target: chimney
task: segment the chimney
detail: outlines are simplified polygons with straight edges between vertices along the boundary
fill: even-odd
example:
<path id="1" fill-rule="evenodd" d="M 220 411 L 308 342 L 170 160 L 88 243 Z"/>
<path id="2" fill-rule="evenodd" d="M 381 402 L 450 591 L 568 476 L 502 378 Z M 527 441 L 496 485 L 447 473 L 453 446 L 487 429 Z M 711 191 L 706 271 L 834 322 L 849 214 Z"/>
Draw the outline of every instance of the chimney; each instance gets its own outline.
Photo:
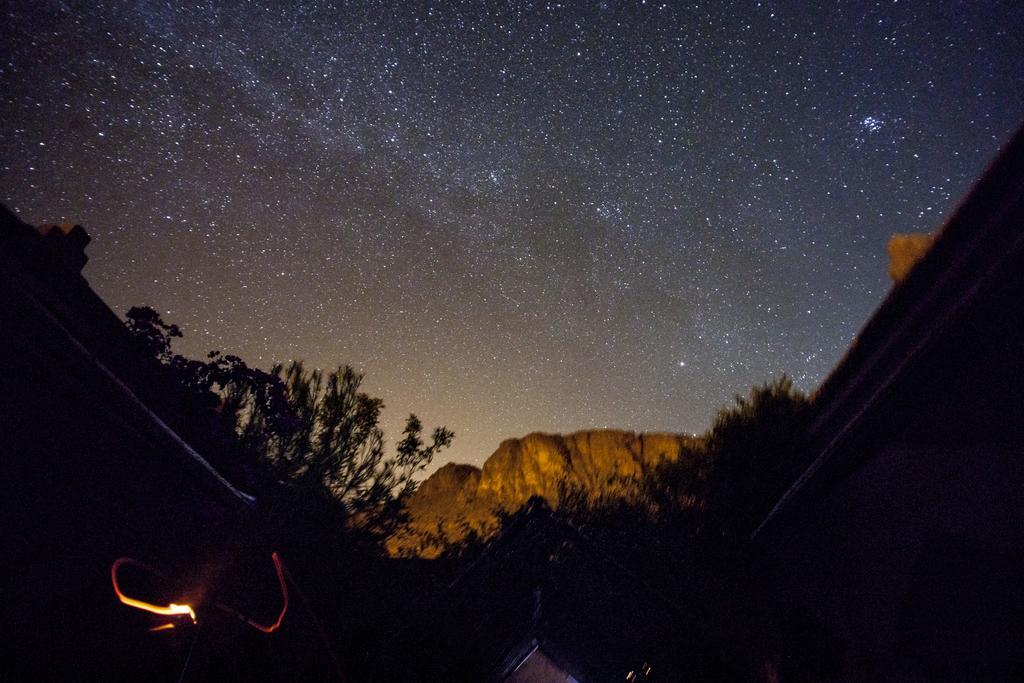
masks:
<path id="1" fill-rule="evenodd" d="M 85 253 L 85 248 L 91 239 L 85 230 L 81 225 L 64 225 L 37 226 L 37 230 L 43 237 L 48 248 L 64 267 L 74 273 L 80 273 L 88 259 Z"/>
<path id="2" fill-rule="evenodd" d="M 934 240 L 934 235 L 925 233 L 910 233 L 908 234 L 894 234 L 890 239 L 887 246 L 889 261 L 888 272 L 895 284 L 901 282 L 919 261 L 924 257 Z"/>

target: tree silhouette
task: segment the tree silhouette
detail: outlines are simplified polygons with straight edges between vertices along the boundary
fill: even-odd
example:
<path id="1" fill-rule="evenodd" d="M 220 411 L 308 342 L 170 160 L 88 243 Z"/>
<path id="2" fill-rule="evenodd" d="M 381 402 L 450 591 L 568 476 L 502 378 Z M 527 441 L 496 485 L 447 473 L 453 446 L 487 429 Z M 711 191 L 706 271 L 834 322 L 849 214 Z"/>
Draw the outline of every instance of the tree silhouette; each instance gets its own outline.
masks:
<path id="1" fill-rule="evenodd" d="M 276 366 L 268 373 L 248 366 L 241 358 L 212 351 L 203 362 L 173 353 L 172 340 L 183 336 L 178 326 L 165 323 L 153 308 L 135 306 L 127 313 L 127 326 L 143 352 L 159 360 L 180 386 L 191 409 L 215 414 L 221 435 L 228 433 L 231 445 L 278 481 L 282 481 L 302 495 L 284 497 L 305 506 L 326 506 L 360 522 L 363 529 L 379 536 L 389 533 L 401 518 L 402 499 L 416 488 L 415 475 L 423 470 L 437 453 L 450 445 L 454 433 L 443 427 L 435 428 L 426 442 L 421 421 L 410 414 L 394 454 L 388 454 L 379 420 L 385 403 L 360 391 L 363 375 L 346 365 L 329 372 L 307 369 L 301 361 Z"/>
<path id="2" fill-rule="evenodd" d="M 248 449 L 261 454 L 277 476 L 305 489 L 325 495 L 342 504 L 348 514 L 358 516 L 362 524 L 382 533 L 389 533 L 396 522 L 402 499 L 415 489 L 415 475 L 422 471 L 439 451 L 450 445 L 454 433 L 443 427 L 434 428 L 428 443 L 424 441 L 422 424 L 414 414 L 409 416 L 394 455 L 388 455 L 379 421 L 384 402 L 359 391 L 364 376 L 347 365 L 327 373 L 308 369 L 298 360 L 287 365 L 275 367 L 273 373 L 283 387 L 289 414 L 282 417 L 275 403 L 264 396 L 266 386 L 243 383 L 231 386 L 225 398 L 231 414 L 236 416 L 237 433 Z"/>
<path id="3" fill-rule="evenodd" d="M 794 388 L 790 379 L 784 375 L 777 380 L 752 388 L 749 397 L 735 396 L 735 405 L 719 411 L 706 438 L 709 461 L 706 524 L 721 537 L 733 537 L 736 542 L 746 538 L 796 476 L 805 451 L 803 447 L 809 403 L 805 395 Z"/>

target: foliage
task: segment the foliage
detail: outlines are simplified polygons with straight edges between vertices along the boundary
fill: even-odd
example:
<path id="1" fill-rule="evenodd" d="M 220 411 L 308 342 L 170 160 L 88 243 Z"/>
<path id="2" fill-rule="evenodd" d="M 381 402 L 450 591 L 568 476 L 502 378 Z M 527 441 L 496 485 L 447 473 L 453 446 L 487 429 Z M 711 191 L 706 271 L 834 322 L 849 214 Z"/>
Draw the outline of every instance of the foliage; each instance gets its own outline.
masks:
<path id="1" fill-rule="evenodd" d="M 787 376 L 753 388 L 749 397 L 736 396 L 734 406 L 719 411 L 707 436 L 707 446 L 710 465 L 706 490 L 707 509 L 706 522 L 714 532 L 737 541 L 751 533 L 776 500 L 797 475 L 804 451 L 802 440 L 804 436 L 809 403 L 805 395 L 795 389 Z"/>
<path id="2" fill-rule="evenodd" d="M 559 506 L 577 518 L 627 516 L 692 536 L 743 536 L 751 531 L 798 473 L 804 451 L 802 440 L 805 432 L 808 403 L 806 396 L 794 388 L 790 379 L 783 377 L 752 388 L 748 397 L 737 395 L 732 406 L 723 407 L 716 414 L 711 429 L 675 460 L 664 460 L 649 472 L 633 481 L 616 481 L 601 493 L 568 492 Z"/>
<path id="3" fill-rule="evenodd" d="M 143 351 L 157 359 L 183 389 L 186 401 L 192 408 L 214 413 L 222 431 L 229 433 L 231 444 L 272 479 L 283 482 L 299 495 L 278 496 L 309 511 L 310 506 L 331 509 L 349 519 L 355 516 L 364 530 L 383 536 L 400 521 L 402 499 L 416 487 L 416 477 L 439 451 L 450 445 L 454 434 L 442 426 L 435 429 L 425 442 L 422 423 L 415 415 L 409 415 L 394 454 L 386 452 L 384 433 L 379 424 L 383 401 L 360 391 L 363 376 L 347 365 L 327 373 L 308 369 L 299 361 L 276 367 L 269 373 L 247 366 L 239 357 L 212 351 L 203 362 L 173 353 L 172 340 L 183 336 L 178 326 L 165 323 L 157 312 L 147 307 L 134 307 L 127 313 L 127 326 Z"/>
<path id="4" fill-rule="evenodd" d="M 183 334 L 178 326 L 164 322 L 157 311 L 149 307 L 133 307 L 126 313 L 126 325 L 136 342 L 146 355 L 154 357 L 165 363 L 169 363 L 173 357 L 171 346 L 173 338 L 181 338 Z"/>
<path id="5" fill-rule="evenodd" d="M 320 370 L 308 370 L 297 360 L 285 367 L 277 366 L 273 375 L 281 381 L 289 410 L 289 429 L 280 430 L 281 416 L 258 388 L 242 385 L 227 395 L 231 413 L 237 416 L 237 433 L 248 449 L 260 453 L 278 477 L 304 489 L 319 492 L 342 504 L 349 514 L 359 515 L 361 523 L 386 534 L 396 521 L 402 499 L 415 489 L 417 475 L 431 462 L 436 453 L 450 445 L 454 434 L 443 427 L 434 428 L 428 443 L 424 441 L 422 424 L 414 414 L 409 416 L 394 455 L 387 455 L 383 432 L 378 423 L 384 402 L 359 391 L 363 377 L 347 365 L 325 374 Z"/>
<path id="6" fill-rule="evenodd" d="M 734 404 L 718 410 L 711 429 L 673 460 L 664 460 L 638 478 L 611 478 L 600 491 L 566 488 L 559 492 L 558 513 L 617 557 L 630 559 L 632 566 L 652 568 L 653 573 L 679 572 L 699 561 L 716 573 L 723 569 L 712 565 L 728 560 L 720 552 L 730 555 L 744 547 L 745 540 L 800 470 L 808 400 L 786 376 L 752 388 L 748 396 L 735 396 Z"/>
<path id="7" fill-rule="evenodd" d="M 173 352 L 172 343 L 174 338 L 181 338 L 183 334 L 178 326 L 165 323 L 157 312 L 149 307 L 132 307 L 126 315 L 126 325 L 143 352 L 161 362 L 176 382 L 184 391 L 187 399 L 196 405 L 210 407 L 217 406 L 226 394 L 238 396 L 244 393 L 265 403 L 264 412 L 275 416 L 274 429 L 287 430 L 290 410 L 282 383 L 273 375 L 248 366 L 236 355 L 223 355 L 218 351 L 209 352 L 205 361 L 194 360 Z"/>

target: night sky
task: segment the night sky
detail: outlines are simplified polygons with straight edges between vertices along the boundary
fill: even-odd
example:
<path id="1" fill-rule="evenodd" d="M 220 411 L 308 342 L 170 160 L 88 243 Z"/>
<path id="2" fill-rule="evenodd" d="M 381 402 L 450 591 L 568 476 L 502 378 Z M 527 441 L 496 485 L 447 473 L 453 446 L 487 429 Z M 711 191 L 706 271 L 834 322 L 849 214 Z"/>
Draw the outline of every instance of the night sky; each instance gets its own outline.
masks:
<path id="1" fill-rule="evenodd" d="M 296 356 L 323 368 L 349 362 L 367 373 L 367 389 L 385 399 L 390 430 L 410 411 L 457 432 L 450 458 L 479 464 L 506 436 L 597 427 L 698 432 L 733 394 L 786 371 L 808 390 L 823 379 L 887 291 L 885 244 L 890 233 L 936 229 L 1024 116 L 1024 2 L 977 2 L 804 2 L 398 3 L 257 2 L 4 2 L 0 73 L 0 199 L 29 223 L 81 222 L 93 237 L 85 276 L 116 312 L 147 303 L 186 330 L 180 350 L 195 355 L 216 347 L 264 367 Z"/>

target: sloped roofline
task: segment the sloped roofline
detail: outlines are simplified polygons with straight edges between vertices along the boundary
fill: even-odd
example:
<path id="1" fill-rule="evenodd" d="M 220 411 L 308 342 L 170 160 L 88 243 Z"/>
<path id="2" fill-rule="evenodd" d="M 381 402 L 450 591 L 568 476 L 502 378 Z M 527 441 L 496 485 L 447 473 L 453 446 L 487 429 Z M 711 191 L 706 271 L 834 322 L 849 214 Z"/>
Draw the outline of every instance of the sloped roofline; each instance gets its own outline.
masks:
<path id="1" fill-rule="evenodd" d="M 14 249 L 9 253 L 0 249 L 0 284 L 6 292 L 20 292 L 19 304 L 26 307 L 35 321 L 44 326 L 72 361 L 93 377 L 96 387 L 105 397 L 123 410 L 126 417 L 163 451 L 172 454 L 191 474 L 202 482 L 223 501 L 237 509 L 252 510 L 257 499 L 233 486 L 201 455 L 187 443 L 160 417 L 92 350 L 23 282 L 17 282 L 17 274 L 29 266 Z M 3 248 L 16 244 L 39 253 L 41 237 L 36 230 L 24 223 L 6 207 L 0 204 L 0 230 L 5 230 Z M 91 289 L 79 273 L 58 268 L 47 274 L 81 296 L 95 300 L 106 315 L 119 322 L 118 318 Z M 74 227 L 83 234 L 82 247 L 89 238 L 79 226 Z"/>
<path id="2" fill-rule="evenodd" d="M 755 539 L 812 481 L 823 478 L 837 464 L 838 448 L 923 351 L 932 346 L 993 280 L 998 278 L 1013 261 L 1024 262 L 1024 126 L 1017 131 L 939 231 L 930 249 L 903 281 L 896 284 L 859 333 L 842 358 L 813 395 L 809 437 L 814 460 L 782 496 L 754 532 Z"/>

